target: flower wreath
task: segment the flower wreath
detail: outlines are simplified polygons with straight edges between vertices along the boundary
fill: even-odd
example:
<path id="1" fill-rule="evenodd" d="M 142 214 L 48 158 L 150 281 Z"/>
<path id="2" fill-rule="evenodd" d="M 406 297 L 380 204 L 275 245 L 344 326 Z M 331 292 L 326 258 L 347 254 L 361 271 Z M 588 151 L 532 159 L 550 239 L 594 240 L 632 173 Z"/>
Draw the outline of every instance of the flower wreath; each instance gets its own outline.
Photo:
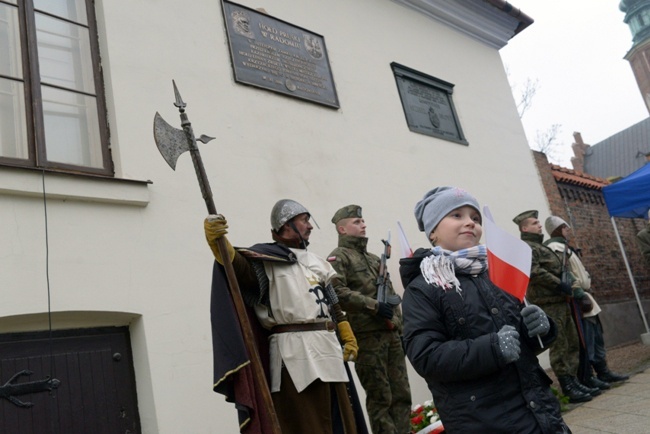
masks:
<path id="1" fill-rule="evenodd" d="M 435 434 L 444 433 L 444 428 L 436 409 L 432 400 L 427 400 L 422 404 L 418 404 L 413 407 L 411 411 L 410 418 L 411 434 L 428 434 L 426 433 Z"/>

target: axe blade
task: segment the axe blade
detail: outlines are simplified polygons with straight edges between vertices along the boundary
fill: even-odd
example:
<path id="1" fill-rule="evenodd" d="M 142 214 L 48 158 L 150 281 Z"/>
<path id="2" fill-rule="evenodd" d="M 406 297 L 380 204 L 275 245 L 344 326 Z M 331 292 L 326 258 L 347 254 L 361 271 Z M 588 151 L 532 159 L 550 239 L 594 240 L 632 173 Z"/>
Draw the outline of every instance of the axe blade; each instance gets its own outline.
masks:
<path id="1" fill-rule="evenodd" d="M 154 139 L 158 149 L 171 168 L 175 170 L 177 160 L 180 155 L 190 149 L 186 133 L 181 129 L 175 128 L 169 124 L 156 112 L 154 119 Z"/>

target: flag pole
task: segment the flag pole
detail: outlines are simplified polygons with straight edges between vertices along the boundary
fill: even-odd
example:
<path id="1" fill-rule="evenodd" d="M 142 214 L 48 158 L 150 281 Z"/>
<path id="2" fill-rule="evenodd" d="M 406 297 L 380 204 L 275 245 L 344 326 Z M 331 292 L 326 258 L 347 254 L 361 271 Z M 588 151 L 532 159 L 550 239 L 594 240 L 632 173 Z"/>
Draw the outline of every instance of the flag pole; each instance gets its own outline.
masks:
<path id="1" fill-rule="evenodd" d="M 402 253 L 402 258 L 408 258 L 413 256 L 413 252 L 407 239 L 404 231 L 400 221 L 397 221 L 398 231 Z"/>

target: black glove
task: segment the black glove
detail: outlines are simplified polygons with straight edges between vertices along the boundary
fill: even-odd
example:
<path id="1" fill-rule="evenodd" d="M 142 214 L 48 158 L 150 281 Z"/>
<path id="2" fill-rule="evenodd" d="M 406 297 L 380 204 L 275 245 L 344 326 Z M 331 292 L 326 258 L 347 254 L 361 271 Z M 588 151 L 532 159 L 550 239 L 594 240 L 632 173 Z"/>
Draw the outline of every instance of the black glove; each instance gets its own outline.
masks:
<path id="1" fill-rule="evenodd" d="M 572 296 L 573 292 L 572 287 L 568 284 L 564 282 L 559 282 L 561 283 L 557 285 L 556 290 L 562 294 L 568 296 Z"/>
<path id="2" fill-rule="evenodd" d="M 583 313 L 588 313 L 592 311 L 593 309 L 593 305 L 591 301 L 588 296 L 587 298 L 586 296 L 579 300 L 579 305 L 582 312 Z"/>
<path id="3" fill-rule="evenodd" d="M 577 287 L 573 289 L 573 297 L 576 299 L 581 299 L 585 297 L 585 293 L 583 289 L 579 287 Z"/>
<path id="4" fill-rule="evenodd" d="M 378 316 L 389 320 L 392 319 L 394 313 L 393 308 L 389 304 L 382 302 L 378 302 L 378 307 L 376 313 L 377 317 Z"/>

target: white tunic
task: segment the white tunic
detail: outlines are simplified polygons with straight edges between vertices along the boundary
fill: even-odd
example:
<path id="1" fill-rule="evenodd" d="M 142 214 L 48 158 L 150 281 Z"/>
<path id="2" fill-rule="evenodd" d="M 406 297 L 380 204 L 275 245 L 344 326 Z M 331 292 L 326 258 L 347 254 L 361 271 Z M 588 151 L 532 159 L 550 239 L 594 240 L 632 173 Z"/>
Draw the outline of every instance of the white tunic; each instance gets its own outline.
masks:
<path id="1" fill-rule="evenodd" d="M 270 329 L 275 325 L 323 322 L 331 319 L 322 288 L 336 273 L 330 264 L 307 250 L 291 249 L 299 261 L 292 265 L 270 262 L 264 262 L 265 271 L 269 281 L 270 314 L 264 305 L 257 305 L 255 309 L 258 317 L 263 326 Z M 269 341 L 270 348 L 271 392 L 280 391 L 280 376 L 283 361 L 299 393 L 316 379 L 326 382 L 348 382 L 348 377 L 343 364 L 342 349 L 334 331 L 319 330 L 272 334 Z"/>
<path id="2" fill-rule="evenodd" d="M 578 255 L 572 252 L 568 256 L 568 264 L 569 270 L 575 279 L 574 283 L 580 286 L 585 291 L 585 295 L 591 300 L 593 307 L 591 311 L 583 314 L 583 317 L 591 317 L 600 313 L 601 309 L 593 297 L 586 291 L 591 289 L 591 279 L 589 274 L 582 263 Z M 553 242 L 548 244 L 547 246 L 559 254 L 557 255 L 563 255 L 565 247 L 565 244 L 558 242 Z"/>

